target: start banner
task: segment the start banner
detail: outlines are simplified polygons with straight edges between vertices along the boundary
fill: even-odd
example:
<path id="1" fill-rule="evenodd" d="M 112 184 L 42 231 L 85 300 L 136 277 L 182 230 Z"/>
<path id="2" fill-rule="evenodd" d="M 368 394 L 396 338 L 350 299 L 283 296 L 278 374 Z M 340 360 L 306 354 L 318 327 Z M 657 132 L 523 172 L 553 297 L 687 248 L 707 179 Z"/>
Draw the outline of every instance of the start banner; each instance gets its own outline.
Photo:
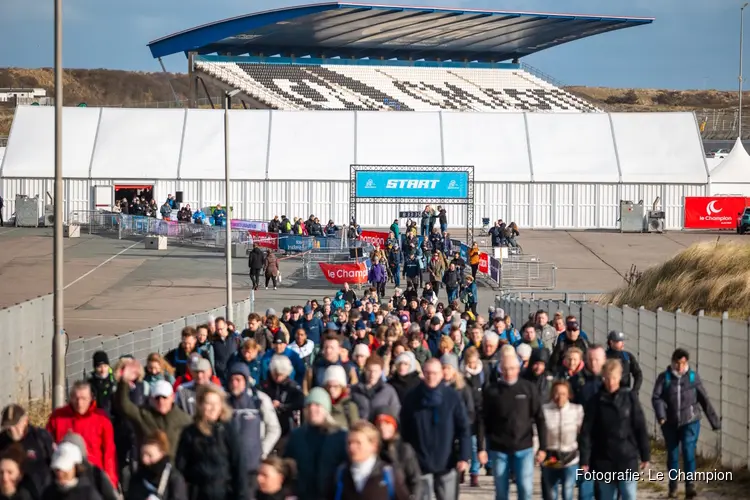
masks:
<path id="1" fill-rule="evenodd" d="M 367 265 L 364 261 L 357 263 L 347 263 L 337 264 L 319 263 L 322 272 L 329 283 L 336 285 L 343 285 L 344 283 L 355 284 L 362 284 L 367 283 L 368 277 L 368 269 Z"/>
<path id="2" fill-rule="evenodd" d="M 735 229 L 737 218 L 739 213 L 743 212 L 744 208 L 750 204 L 750 199 L 743 197 L 732 197 L 716 196 L 714 197 L 685 197 L 684 211 L 685 209 L 684 226 L 687 229 Z"/>
<path id="3" fill-rule="evenodd" d="M 279 249 L 279 241 L 278 234 L 259 231 L 249 230 L 248 234 L 252 240 L 253 245 L 255 246 L 277 250 Z"/>
<path id="4" fill-rule="evenodd" d="M 381 248 L 384 248 L 389 234 L 388 232 L 373 231 L 367 230 L 363 230 L 361 234 L 361 239 L 373 245 L 377 245 Z"/>

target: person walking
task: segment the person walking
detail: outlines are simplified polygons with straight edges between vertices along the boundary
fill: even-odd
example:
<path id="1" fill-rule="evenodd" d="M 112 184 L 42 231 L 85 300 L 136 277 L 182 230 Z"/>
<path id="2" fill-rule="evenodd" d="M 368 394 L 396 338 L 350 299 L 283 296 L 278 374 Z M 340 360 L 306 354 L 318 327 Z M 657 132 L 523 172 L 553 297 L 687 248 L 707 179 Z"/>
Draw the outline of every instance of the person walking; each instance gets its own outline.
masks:
<path id="1" fill-rule="evenodd" d="M 348 461 L 338 467 L 332 484 L 324 498 L 332 500 L 410 500 L 410 494 L 404 480 L 403 474 L 379 458 L 380 438 L 378 431 L 372 423 L 365 421 L 359 421 L 353 426 L 348 435 Z"/>
<path id="2" fill-rule="evenodd" d="M 260 273 L 264 266 L 265 262 L 265 257 L 261 249 L 258 245 L 254 245 L 252 250 L 249 253 L 248 260 L 249 272 L 252 284 L 253 290 L 258 290 L 260 279 Z"/>
<path id="3" fill-rule="evenodd" d="M 570 402 L 571 390 L 567 382 L 559 380 L 552 384 L 551 395 L 552 401 L 543 405 L 547 438 L 547 456 L 542 465 L 542 482 L 543 498 L 550 500 L 558 500 L 558 485 L 562 491 L 562 500 L 573 500 L 577 477 L 579 455 L 577 438 L 583 421 L 583 407 Z"/>
<path id="4" fill-rule="evenodd" d="M 476 279 L 476 276 L 480 262 L 480 251 L 476 240 L 472 245 L 472 246 L 469 250 L 468 256 L 469 260 L 469 264 L 471 268 L 471 275 L 474 280 Z"/>
<path id="5" fill-rule="evenodd" d="M 365 379 L 361 381 L 351 389 L 351 397 L 357 405 L 360 417 L 367 420 L 374 420 L 376 408 L 385 407 L 395 408 L 396 412 L 400 411 L 401 405 L 396 389 L 385 381 L 384 372 L 384 363 L 383 358 L 375 354 L 369 357 L 365 363 Z"/>
<path id="6" fill-rule="evenodd" d="M 347 432 L 339 428 L 330 415 L 332 406 L 330 396 L 323 388 L 315 387 L 310 391 L 305 403 L 304 425 L 292 431 L 283 454 L 285 458 L 293 459 L 297 465 L 296 497 L 300 500 L 319 500 L 323 498 L 331 480 L 335 474 L 337 467 L 347 459 Z"/>
<path id="7" fill-rule="evenodd" d="M 637 496 L 637 481 L 633 479 L 632 472 L 647 468 L 650 460 L 650 442 L 645 417 L 637 395 L 627 388 L 621 388 L 622 365 L 618 360 L 610 359 L 605 364 L 602 370 L 603 385 L 601 391 L 587 403 L 584 409 L 584 418 L 579 437 L 580 461 L 580 468 L 586 473 L 594 471 L 609 480 L 596 480 L 600 500 L 635 500 Z M 614 478 L 608 477 L 612 474 L 619 475 Z"/>
<path id="8" fill-rule="evenodd" d="M 631 388 L 633 392 L 638 393 L 642 385 L 643 377 L 641 369 L 636 356 L 632 353 L 625 350 L 625 342 L 626 338 L 624 333 L 616 331 L 610 331 L 608 334 L 608 349 L 606 353 L 608 359 L 619 359 L 623 366 L 623 377 L 621 385 L 625 388 Z"/>
<path id="9" fill-rule="evenodd" d="M 498 376 L 492 377 L 482 392 L 482 416 L 479 420 L 478 433 L 478 456 L 481 464 L 491 464 L 495 482 L 495 494 L 497 499 L 508 499 L 511 476 L 511 471 L 515 472 L 515 479 L 519 500 L 531 500 L 533 491 L 534 462 L 541 464 L 546 459 L 547 437 L 545 420 L 540 397 L 534 384 L 526 380 L 520 378 L 520 361 L 514 353 L 501 356 Z M 539 450 L 534 454 L 534 426 L 538 431 Z"/>
<path id="10" fill-rule="evenodd" d="M 3 409 L 0 418 L 0 454 L 4 453 L 11 448 L 15 447 L 19 449 L 23 456 L 23 474 L 29 487 L 29 491 L 36 499 L 50 482 L 51 476 L 50 463 L 54 448 L 52 436 L 43 428 L 31 425 L 27 411 L 22 406 L 15 404 L 10 404 Z"/>
<path id="11" fill-rule="evenodd" d="M 279 274 L 279 260 L 277 256 L 269 249 L 267 249 L 264 263 L 265 275 L 265 289 L 268 289 L 269 281 L 272 281 L 274 290 L 278 289 L 277 288 L 277 281 Z"/>
<path id="12" fill-rule="evenodd" d="M 451 304 L 459 298 L 459 288 L 461 284 L 460 275 L 455 264 L 451 262 L 448 266 L 448 268 L 443 275 L 442 281 L 445 285 L 448 298 L 448 304 Z"/>
<path id="13" fill-rule="evenodd" d="M 466 409 L 458 392 L 444 384 L 442 365 L 438 359 L 432 358 L 423 366 L 424 380 L 420 385 L 405 396 L 400 415 L 401 427 L 404 438 L 415 450 L 423 476 L 423 494 L 433 493 L 438 500 L 456 500 L 458 496 L 458 487 L 457 474 L 468 470 L 471 453 L 470 425 Z"/>
<path id="14" fill-rule="evenodd" d="M 382 407 L 374 409 L 375 417 L 373 421 L 378 430 L 382 443 L 380 454 L 381 459 L 403 473 L 406 485 L 413 499 L 422 499 L 422 489 L 421 472 L 414 448 L 403 440 L 399 432 L 398 412 L 394 408 Z"/>
<path id="15" fill-rule="evenodd" d="M 387 271 L 381 262 L 380 264 L 380 259 L 377 255 L 372 261 L 372 265 L 368 275 L 368 280 L 371 285 L 376 288 L 377 293 L 379 297 L 385 297 L 385 293 L 387 277 Z"/>
<path id="16" fill-rule="evenodd" d="M 54 482 L 47 487 L 42 496 L 42 500 L 103 500 L 94 486 L 86 480 L 80 467 L 84 461 L 80 448 L 71 443 L 61 443 L 54 452 L 51 463 L 51 468 L 54 472 Z"/>
<path id="17" fill-rule="evenodd" d="M 677 480 L 678 472 L 684 472 L 686 477 L 696 471 L 695 451 L 700 431 L 702 412 L 707 416 L 713 430 L 720 430 L 721 422 L 710 401 L 698 373 L 691 368 L 689 362 L 689 354 L 685 349 L 677 348 L 672 355 L 670 366 L 657 377 L 652 395 L 652 403 L 657 420 L 661 428 L 667 449 L 667 468 L 669 472 L 669 498 L 676 498 L 678 485 Z M 695 498 L 697 494 L 694 481 L 685 481 L 685 498 Z M 679 469 L 680 447 L 682 451 L 683 468 Z"/>
<path id="18" fill-rule="evenodd" d="M 294 370 L 291 361 L 287 357 L 280 355 L 275 355 L 271 360 L 269 367 L 270 375 L 261 385 L 261 390 L 271 398 L 273 407 L 275 408 L 281 429 L 281 435 L 275 447 L 278 452 L 282 452 L 289 436 L 293 429 L 298 427 L 301 413 L 304 407 L 304 395 L 299 387 L 291 377 Z"/>
<path id="19" fill-rule="evenodd" d="M 187 487 L 184 477 L 170 462 L 170 445 L 167 436 L 164 432 L 158 431 L 145 439 L 141 445 L 139 466 L 130 482 L 130 486 L 124 500 L 153 500 L 154 496 L 161 500 L 184 500 L 188 498 Z"/>

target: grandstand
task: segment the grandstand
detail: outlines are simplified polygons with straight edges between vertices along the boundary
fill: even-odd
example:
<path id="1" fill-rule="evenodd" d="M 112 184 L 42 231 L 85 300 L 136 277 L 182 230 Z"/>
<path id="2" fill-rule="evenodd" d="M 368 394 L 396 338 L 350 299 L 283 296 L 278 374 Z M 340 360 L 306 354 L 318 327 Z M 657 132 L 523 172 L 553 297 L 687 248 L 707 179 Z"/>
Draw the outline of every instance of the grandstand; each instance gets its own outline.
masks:
<path id="1" fill-rule="evenodd" d="M 245 107 L 287 110 L 413 111 L 536 112 L 595 112 L 599 110 L 588 102 L 524 70 L 519 63 L 519 58 L 559 44 L 610 31 L 651 23 L 651 19 L 513 12 L 446 9 L 344 3 L 325 3 L 262 12 L 216 22 L 164 37 L 149 44 L 155 58 L 185 51 L 189 56 L 189 70 L 196 79 L 204 76 L 243 93 Z"/>

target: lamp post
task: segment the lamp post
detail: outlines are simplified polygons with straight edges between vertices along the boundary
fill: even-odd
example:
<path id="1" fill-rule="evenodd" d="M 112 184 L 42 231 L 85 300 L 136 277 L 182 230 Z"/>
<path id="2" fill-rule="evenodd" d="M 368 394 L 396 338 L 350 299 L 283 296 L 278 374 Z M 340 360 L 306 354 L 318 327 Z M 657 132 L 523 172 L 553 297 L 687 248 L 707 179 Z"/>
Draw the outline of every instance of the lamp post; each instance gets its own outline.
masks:
<path id="1" fill-rule="evenodd" d="M 53 408 L 59 408 L 65 404 L 65 346 L 63 316 L 63 191 L 62 164 L 62 145 L 63 81 L 62 50 L 62 0 L 55 0 L 54 9 L 54 80 L 55 84 L 54 141 L 54 171 L 55 175 L 54 192 L 54 224 L 53 293 L 54 291 L 52 350 L 52 396 Z"/>
<path id="2" fill-rule="evenodd" d="M 750 3 L 746 1 L 741 8 L 740 23 L 740 36 L 739 59 L 739 98 L 738 121 L 738 138 L 742 138 L 742 114 L 743 80 L 743 49 L 744 15 L 744 10 Z"/>
<path id="3" fill-rule="evenodd" d="M 232 254 L 231 209 L 230 198 L 231 189 L 230 180 L 229 147 L 229 111 L 231 107 L 231 99 L 240 92 L 239 90 L 225 91 L 224 122 L 224 145 L 225 175 L 226 221 L 226 245 L 225 249 L 226 261 L 226 321 L 232 321 L 233 306 Z"/>

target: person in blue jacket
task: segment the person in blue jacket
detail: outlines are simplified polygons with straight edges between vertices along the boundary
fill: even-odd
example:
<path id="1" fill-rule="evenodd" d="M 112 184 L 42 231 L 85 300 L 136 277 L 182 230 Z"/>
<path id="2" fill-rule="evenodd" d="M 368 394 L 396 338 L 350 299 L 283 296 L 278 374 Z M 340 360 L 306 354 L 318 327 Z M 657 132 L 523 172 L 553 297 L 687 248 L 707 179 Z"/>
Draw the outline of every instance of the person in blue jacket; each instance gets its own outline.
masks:
<path id="1" fill-rule="evenodd" d="M 314 310 L 310 305 L 306 305 L 303 310 L 304 316 L 304 320 L 301 321 L 300 325 L 307 333 L 308 339 L 313 341 L 316 345 L 320 344 L 321 338 L 325 331 L 325 326 L 321 319 L 314 316 Z"/>
<path id="2" fill-rule="evenodd" d="M 260 377 L 263 382 L 268 379 L 270 372 L 270 364 L 274 355 L 281 355 L 290 359 L 293 370 L 289 377 L 293 380 L 301 387 L 305 378 L 306 365 L 298 353 L 288 347 L 284 333 L 280 331 L 274 335 L 273 345 L 272 349 L 267 350 L 260 361 Z"/>
<path id="3" fill-rule="evenodd" d="M 214 226 L 224 226 L 226 223 L 226 211 L 222 208 L 221 204 L 217 204 L 213 211 L 212 215 L 214 219 Z"/>
<path id="4" fill-rule="evenodd" d="M 465 312 L 471 311 L 476 318 L 477 313 L 478 295 L 477 285 L 472 276 L 467 276 L 465 279 L 465 286 L 461 293 L 461 299 L 465 306 Z"/>

